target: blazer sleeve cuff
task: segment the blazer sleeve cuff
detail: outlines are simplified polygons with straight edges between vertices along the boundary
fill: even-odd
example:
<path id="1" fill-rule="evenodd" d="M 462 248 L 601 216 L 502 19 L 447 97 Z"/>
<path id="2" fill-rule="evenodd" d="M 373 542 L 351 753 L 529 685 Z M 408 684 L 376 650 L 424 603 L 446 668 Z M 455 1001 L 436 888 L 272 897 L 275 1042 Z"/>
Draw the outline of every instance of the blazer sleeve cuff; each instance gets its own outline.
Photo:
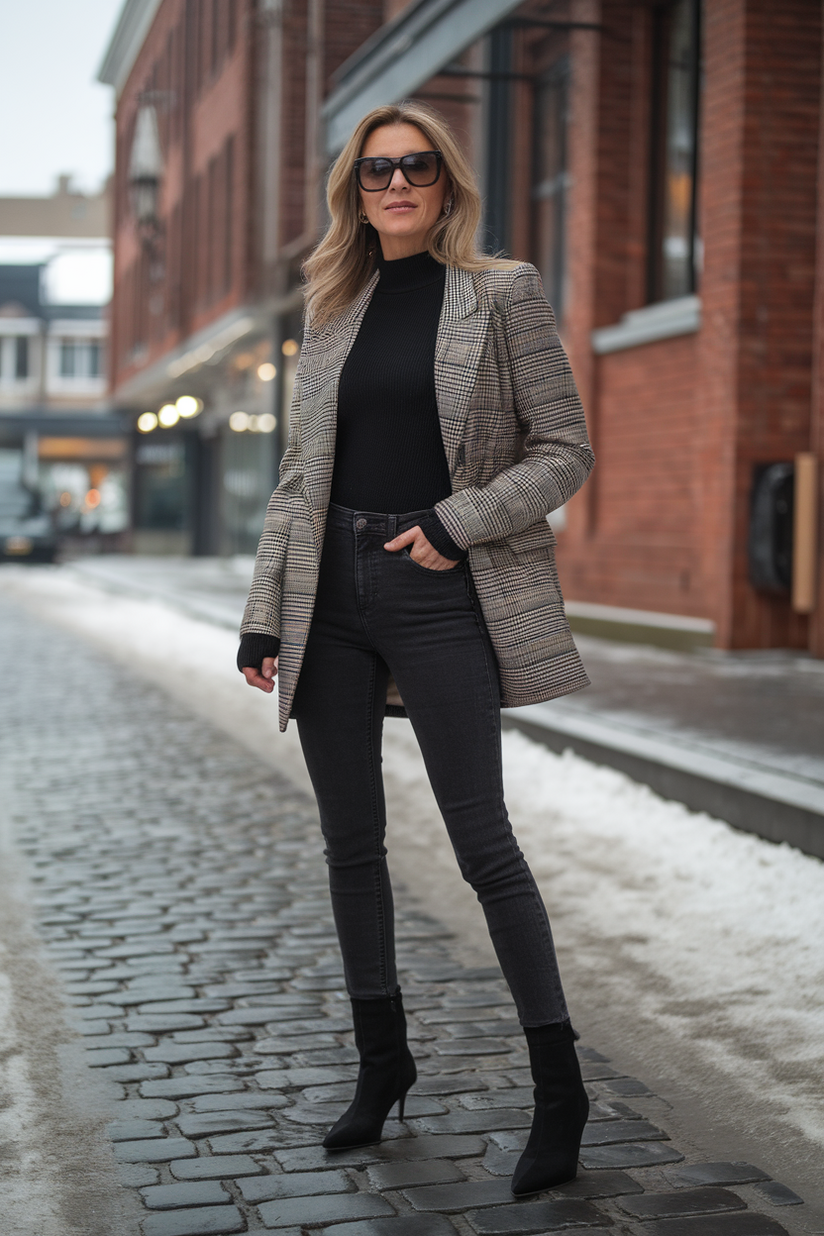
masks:
<path id="1" fill-rule="evenodd" d="M 467 550 L 459 546 L 452 538 L 434 509 L 427 512 L 420 522 L 421 529 L 434 549 L 444 557 L 454 561 L 461 561 L 467 558 Z"/>
<path id="2" fill-rule="evenodd" d="M 244 667 L 252 667 L 259 671 L 262 667 L 263 659 L 267 657 L 277 657 L 279 653 L 280 642 L 278 638 L 265 633 L 249 632 L 241 636 L 237 659 L 237 666 L 241 673 Z"/>

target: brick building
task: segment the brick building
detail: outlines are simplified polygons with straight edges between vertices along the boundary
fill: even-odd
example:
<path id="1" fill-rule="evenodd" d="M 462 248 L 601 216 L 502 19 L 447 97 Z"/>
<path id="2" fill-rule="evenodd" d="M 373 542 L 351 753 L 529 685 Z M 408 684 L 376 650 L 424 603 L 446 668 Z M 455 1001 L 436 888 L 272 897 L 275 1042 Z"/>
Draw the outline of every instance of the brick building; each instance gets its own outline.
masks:
<path id="1" fill-rule="evenodd" d="M 236 464 L 237 482 L 265 457 L 260 436 L 226 430 L 231 407 L 260 415 L 265 399 L 283 429 L 284 341 L 299 340 L 298 264 L 318 233 L 321 171 L 368 107 L 412 94 L 430 100 L 454 122 L 479 173 L 485 200 L 484 242 L 537 264 L 556 310 L 587 411 L 599 466 L 582 494 L 558 517 L 561 575 L 578 625 L 618 622 L 729 648 L 794 647 L 824 655 L 824 596 L 813 596 L 818 511 L 810 486 L 824 433 L 821 339 L 824 281 L 820 195 L 822 5 L 809 0 L 428 0 L 388 3 L 236 3 L 194 4 L 128 0 L 104 73 L 119 89 L 114 366 L 116 395 L 148 410 L 185 389 L 205 401 L 197 436 L 204 459 L 207 426 Z M 138 111 L 154 110 L 163 166 L 160 240 L 138 236 L 128 181 Z M 795 587 L 789 575 L 793 464 L 801 453 L 796 487 Z M 247 503 L 245 546 L 251 545 L 267 476 Z M 280 370 L 270 389 L 254 375 L 268 361 Z M 230 203 L 224 186 L 229 165 L 235 179 Z"/>
<path id="2" fill-rule="evenodd" d="M 111 360 L 114 397 L 119 407 L 130 409 L 136 426 L 134 498 L 135 547 L 148 552 L 221 553 L 254 552 L 286 427 L 280 410 L 288 401 L 300 335 L 299 264 L 317 235 L 323 166 L 318 112 L 332 73 L 382 22 L 382 3 L 333 4 L 307 0 L 126 0 L 99 76 L 117 92 L 114 206 L 115 266 Z"/>

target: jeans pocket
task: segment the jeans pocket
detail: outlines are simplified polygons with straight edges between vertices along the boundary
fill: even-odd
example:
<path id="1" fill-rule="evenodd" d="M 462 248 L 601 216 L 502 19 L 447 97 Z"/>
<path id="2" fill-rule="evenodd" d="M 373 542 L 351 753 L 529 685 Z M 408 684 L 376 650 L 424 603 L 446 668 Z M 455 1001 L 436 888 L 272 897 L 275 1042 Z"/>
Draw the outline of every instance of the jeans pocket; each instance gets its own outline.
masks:
<path id="1" fill-rule="evenodd" d="M 401 551 L 401 557 L 410 564 L 413 568 L 427 576 L 431 577 L 446 576 L 452 576 L 461 571 L 464 565 L 463 561 L 458 561 L 452 566 L 443 570 L 428 568 L 417 562 L 411 556 L 409 547 L 404 547 Z"/>

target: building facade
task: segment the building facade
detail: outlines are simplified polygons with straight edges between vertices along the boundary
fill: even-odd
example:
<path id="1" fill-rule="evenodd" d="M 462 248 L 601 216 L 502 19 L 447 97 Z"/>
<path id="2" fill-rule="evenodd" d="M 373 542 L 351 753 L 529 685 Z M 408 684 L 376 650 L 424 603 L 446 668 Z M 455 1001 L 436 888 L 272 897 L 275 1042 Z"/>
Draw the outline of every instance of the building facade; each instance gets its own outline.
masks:
<path id="1" fill-rule="evenodd" d="M 129 1 L 139 53 L 123 59 L 118 110 L 118 190 L 115 394 L 149 410 L 183 390 L 203 400 L 223 457 L 222 511 L 247 493 L 245 539 L 216 533 L 213 546 L 251 548 L 282 436 L 289 371 L 281 348 L 299 345 L 299 263 L 319 233 L 322 173 L 368 108 L 407 96 L 428 99 L 453 122 L 479 175 L 485 202 L 483 245 L 534 262 L 541 272 L 582 392 L 598 462 L 593 478 L 563 513 L 555 513 L 562 580 L 578 625 L 638 619 L 723 648 L 798 648 L 824 655 L 820 502 L 815 492 L 824 426 L 821 350 L 824 273 L 820 185 L 822 5 L 815 0 L 525 0 L 412 0 L 404 4 L 323 3 L 152 4 Z M 164 174 L 163 237 L 184 237 L 156 267 L 129 214 L 128 172 L 140 102 L 155 107 Z M 174 197 L 183 120 L 162 119 L 163 99 L 190 99 L 190 197 Z M 267 454 L 258 435 L 226 429 L 233 412 L 260 419 L 267 409 L 278 422 Z M 168 85 L 175 54 L 189 86 Z M 236 29 L 232 53 L 214 49 Z M 237 60 L 236 86 L 219 86 Z M 197 11 L 203 30 L 183 25 Z M 227 196 L 228 166 L 238 182 Z"/>
<path id="2" fill-rule="evenodd" d="M 254 553 L 286 431 L 285 418 L 300 341 L 301 303 L 298 269 L 318 233 L 324 161 L 318 113 L 334 70 L 382 23 L 381 3 L 330 4 L 317 0 L 126 0 L 100 76 L 116 88 L 117 151 L 114 196 L 115 277 L 111 369 L 115 402 L 130 413 L 135 427 L 135 547 L 151 552 Z M 175 415 L 180 406 L 195 415 Z"/>
<path id="3" fill-rule="evenodd" d="M 108 406 L 107 356 L 111 250 L 108 234 L 108 192 L 88 196 L 72 189 L 69 177 L 61 176 L 52 197 L 0 198 L 0 509 L 0 556 L 25 557 L 36 548 L 53 552 L 126 547 L 128 522 L 129 435 Z M 19 531 L 23 513 L 37 536 Z"/>
<path id="4" fill-rule="evenodd" d="M 49 276 L 59 272 L 62 254 L 50 261 L 0 265 L 0 411 L 23 413 L 31 409 L 70 412 L 81 406 L 98 403 L 107 391 L 105 356 L 108 328 L 104 305 L 56 304 L 48 295 Z"/>

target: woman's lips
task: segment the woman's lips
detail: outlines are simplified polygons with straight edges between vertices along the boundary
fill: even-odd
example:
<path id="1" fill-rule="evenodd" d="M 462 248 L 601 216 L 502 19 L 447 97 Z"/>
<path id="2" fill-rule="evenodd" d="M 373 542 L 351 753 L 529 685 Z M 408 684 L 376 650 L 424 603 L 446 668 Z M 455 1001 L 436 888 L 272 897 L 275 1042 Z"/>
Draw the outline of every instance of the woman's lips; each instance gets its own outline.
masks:
<path id="1" fill-rule="evenodd" d="M 385 209 L 388 211 L 399 212 L 403 212 L 416 209 L 414 204 L 407 202 L 402 202 L 389 205 Z"/>

